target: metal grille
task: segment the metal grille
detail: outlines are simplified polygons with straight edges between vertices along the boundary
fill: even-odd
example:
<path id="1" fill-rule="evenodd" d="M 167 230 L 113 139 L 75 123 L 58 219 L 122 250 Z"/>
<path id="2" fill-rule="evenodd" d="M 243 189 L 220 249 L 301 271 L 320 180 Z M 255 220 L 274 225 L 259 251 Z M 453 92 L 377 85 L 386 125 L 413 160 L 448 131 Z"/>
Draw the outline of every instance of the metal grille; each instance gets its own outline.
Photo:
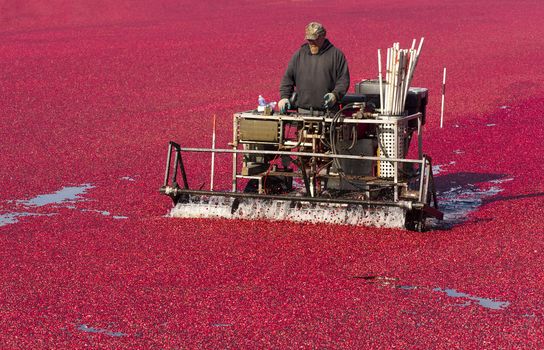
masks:
<path id="1" fill-rule="evenodd" d="M 379 152 L 379 156 L 390 158 L 403 158 L 405 153 L 404 146 L 404 137 L 406 130 L 406 124 L 403 123 L 396 126 L 392 124 L 385 124 L 380 127 L 379 139 L 380 143 Z M 395 174 L 394 169 L 394 163 L 386 161 L 379 161 L 379 177 L 384 178 L 393 178 Z M 397 127 L 397 136 L 395 139 L 395 127 Z M 398 168 L 402 168 L 402 164 L 398 164 Z"/>

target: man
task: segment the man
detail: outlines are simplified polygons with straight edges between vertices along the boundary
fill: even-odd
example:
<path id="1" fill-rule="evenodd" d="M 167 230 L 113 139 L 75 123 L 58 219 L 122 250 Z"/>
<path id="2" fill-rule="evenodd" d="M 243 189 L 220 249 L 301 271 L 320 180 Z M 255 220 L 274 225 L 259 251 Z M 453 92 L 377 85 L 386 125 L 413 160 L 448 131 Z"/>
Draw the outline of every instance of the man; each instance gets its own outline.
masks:
<path id="1" fill-rule="evenodd" d="M 326 31 L 322 24 L 315 22 L 310 22 L 305 29 L 305 37 L 306 41 L 292 57 L 280 85 L 280 93 L 281 99 L 278 104 L 280 113 L 284 114 L 292 107 L 289 99 L 295 91 L 297 95 L 295 103 L 299 109 L 316 109 L 320 110 L 327 109 L 338 109 L 337 104 L 349 89 L 350 79 L 348 65 L 344 54 L 326 39 Z"/>

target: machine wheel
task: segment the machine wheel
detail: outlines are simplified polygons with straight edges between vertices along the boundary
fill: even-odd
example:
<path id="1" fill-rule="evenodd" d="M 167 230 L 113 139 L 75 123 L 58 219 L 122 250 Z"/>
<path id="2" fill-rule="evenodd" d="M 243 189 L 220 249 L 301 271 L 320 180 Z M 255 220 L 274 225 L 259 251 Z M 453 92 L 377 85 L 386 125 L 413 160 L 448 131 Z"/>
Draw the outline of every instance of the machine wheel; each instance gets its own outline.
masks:
<path id="1" fill-rule="evenodd" d="M 427 216 L 424 212 L 420 212 L 418 216 L 419 216 L 418 220 L 416 220 L 415 225 L 415 230 L 418 232 L 422 232 L 426 231 L 427 227 L 426 222 Z"/>
<path id="2" fill-rule="evenodd" d="M 428 215 L 424 211 L 420 210 L 413 210 L 408 212 L 406 216 L 406 228 L 413 231 L 422 232 L 426 231 L 427 227 L 426 223 Z M 425 203 L 429 206 L 431 205 L 431 200 L 432 200 L 430 191 L 429 193 L 428 191 L 427 196 Z"/>
<path id="3" fill-rule="evenodd" d="M 424 232 L 426 228 L 426 223 L 427 215 L 422 211 L 418 210 L 414 210 L 409 212 L 406 214 L 406 223 L 405 225 L 408 230 L 419 232 Z"/>

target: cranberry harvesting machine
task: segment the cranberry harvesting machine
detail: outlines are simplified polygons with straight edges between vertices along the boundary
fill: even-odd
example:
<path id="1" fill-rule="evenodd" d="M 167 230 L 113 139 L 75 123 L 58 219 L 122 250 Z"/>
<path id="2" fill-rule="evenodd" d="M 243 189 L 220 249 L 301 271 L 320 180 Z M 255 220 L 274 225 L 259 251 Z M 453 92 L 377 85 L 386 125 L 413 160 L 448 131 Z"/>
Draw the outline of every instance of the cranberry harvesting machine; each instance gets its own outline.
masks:
<path id="1" fill-rule="evenodd" d="M 363 81 L 355 86 L 356 93 L 346 95 L 341 109 L 334 111 L 298 110 L 286 115 L 277 114 L 267 108 L 264 112 L 252 111 L 237 113 L 233 115 L 233 138 L 228 148 L 184 148 L 174 141 L 169 143 L 164 184 L 159 190 L 172 198 L 174 205 L 170 215 L 174 217 L 188 217 L 285 220 L 290 221 L 395 227 L 421 231 L 425 228 L 426 218 L 433 217 L 441 220 L 443 215 L 439 210 L 434 184 L 431 158 L 423 153 L 423 130 L 428 89 L 416 88 L 409 89 L 405 111 L 400 115 L 385 115 L 378 112 L 379 96 L 375 91 L 378 84 L 374 81 Z M 184 167 L 184 158 L 190 153 L 232 154 L 231 188 L 225 191 L 192 189 Z M 417 144 L 417 149 L 410 151 L 412 144 Z M 408 154 L 416 154 L 412 159 Z"/>

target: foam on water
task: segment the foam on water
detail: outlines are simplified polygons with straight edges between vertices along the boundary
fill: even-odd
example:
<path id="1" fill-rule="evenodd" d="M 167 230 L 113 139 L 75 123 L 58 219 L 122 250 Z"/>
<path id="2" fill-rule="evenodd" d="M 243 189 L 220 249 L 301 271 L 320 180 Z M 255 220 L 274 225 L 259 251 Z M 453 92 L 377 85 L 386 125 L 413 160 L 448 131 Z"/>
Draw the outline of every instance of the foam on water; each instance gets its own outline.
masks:
<path id="1" fill-rule="evenodd" d="M 196 218 L 258 219 L 271 220 L 283 220 L 297 222 L 357 225 L 398 228 L 404 227 L 406 210 L 402 208 L 382 206 L 376 207 L 357 205 L 300 202 L 294 203 L 288 200 L 268 200 L 249 198 L 240 199 L 236 209 L 235 198 L 213 196 L 206 199 L 198 196 L 191 196 L 187 203 L 178 203 L 170 212 L 170 217 Z"/>
<path id="2" fill-rule="evenodd" d="M 120 177 L 120 180 L 130 181 L 133 182 L 137 180 L 133 177 L 129 176 L 123 176 L 125 177 Z"/>
<path id="3" fill-rule="evenodd" d="M 432 165 L 432 171 L 434 176 L 443 172 L 445 168 L 446 168 L 451 165 L 455 165 L 456 163 L 455 161 L 451 161 L 447 164 Z"/>

